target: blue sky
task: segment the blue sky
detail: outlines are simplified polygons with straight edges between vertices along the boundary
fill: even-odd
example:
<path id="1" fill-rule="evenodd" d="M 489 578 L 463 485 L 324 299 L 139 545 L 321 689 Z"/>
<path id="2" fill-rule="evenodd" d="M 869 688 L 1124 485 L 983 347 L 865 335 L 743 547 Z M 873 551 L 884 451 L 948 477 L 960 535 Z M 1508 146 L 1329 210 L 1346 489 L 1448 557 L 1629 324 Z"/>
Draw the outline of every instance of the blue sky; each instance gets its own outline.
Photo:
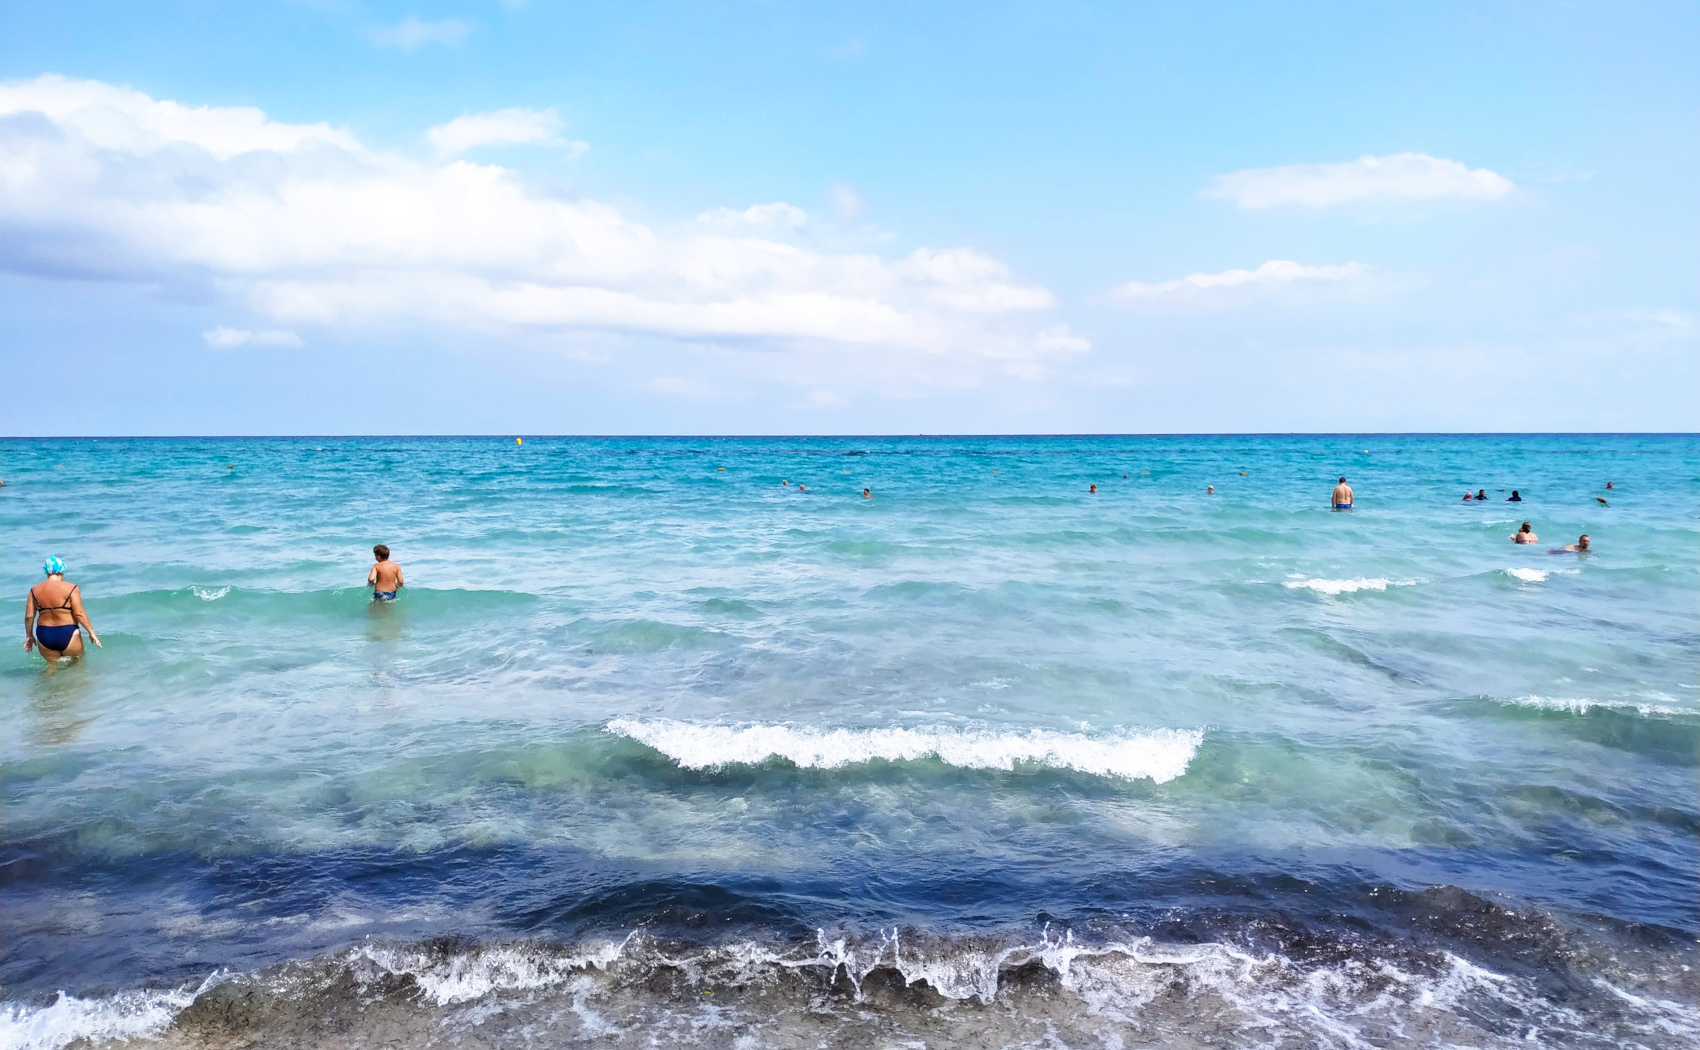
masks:
<path id="1" fill-rule="evenodd" d="M 0 431 L 12 434 L 373 433 L 744 433 L 1700 430 L 1700 8 L 1684 3 L 1180 5 L 884 4 L 198 3 L 5 3 L 0 18 Z"/>

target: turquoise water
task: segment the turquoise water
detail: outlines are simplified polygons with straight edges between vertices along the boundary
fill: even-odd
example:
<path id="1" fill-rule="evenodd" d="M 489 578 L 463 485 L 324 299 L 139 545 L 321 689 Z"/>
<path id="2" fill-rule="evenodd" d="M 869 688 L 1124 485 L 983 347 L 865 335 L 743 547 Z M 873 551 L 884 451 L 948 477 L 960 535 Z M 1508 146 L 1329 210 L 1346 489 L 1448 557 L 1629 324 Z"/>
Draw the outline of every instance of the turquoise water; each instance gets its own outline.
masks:
<path id="1" fill-rule="evenodd" d="M 3 593 L 14 624 L 47 553 L 63 557 L 106 647 L 51 676 L 15 643 L 0 660 L 4 1037 L 15 1045 L 62 1045 L 74 1036 L 192 1029 L 191 1003 L 291 965 L 362 975 L 378 945 L 408 986 L 393 1022 L 469 1038 L 465 1011 L 592 995 L 608 1032 L 568 1011 L 560 1038 L 675 1039 L 702 1002 L 650 988 L 682 953 L 768 951 L 787 975 L 808 963 L 845 1002 L 873 1003 L 880 972 L 1013 1024 L 1039 1024 L 1057 1001 L 1087 1046 L 1125 1037 L 1200 1044 L 1370 1045 L 1520 1042 L 1680 1045 L 1700 1033 L 1693 944 L 1700 931 L 1700 438 L 1598 436 L 687 439 L 6 440 L 0 453 Z M 804 1041 L 789 1005 L 750 1000 L 725 1040 Z M 895 999 L 841 1037 L 953 1041 Z M 363 583 L 375 542 L 390 545 L 410 584 L 395 605 L 370 605 Z M 1170 1017 L 1137 991 L 1162 973 L 1192 1006 Z M 479 973 L 466 995 L 441 993 L 441 967 Z M 1340 473 L 1358 492 L 1353 514 L 1326 509 Z M 1070 970 L 1054 937 L 1096 952 Z M 580 958 L 605 942 L 625 945 L 601 968 Z M 1587 531 L 1595 554 L 1549 554 Z M 1057 988 L 1023 985 L 1033 965 L 1057 976 Z M 929 947 L 900 960 L 892 932 Z M 1507 542 L 1528 519 L 1542 543 Z M 1225 954 L 1150 961 L 1180 948 Z"/>

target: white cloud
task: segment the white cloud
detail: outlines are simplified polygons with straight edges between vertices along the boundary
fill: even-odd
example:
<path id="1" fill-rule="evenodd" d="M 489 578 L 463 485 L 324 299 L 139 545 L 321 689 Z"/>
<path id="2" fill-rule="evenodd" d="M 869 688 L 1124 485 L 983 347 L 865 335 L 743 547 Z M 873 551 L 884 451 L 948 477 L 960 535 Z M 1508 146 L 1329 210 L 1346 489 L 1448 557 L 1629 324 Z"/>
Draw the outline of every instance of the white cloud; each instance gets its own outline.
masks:
<path id="1" fill-rule="evenodd" d="M 374 29 L 370 35 L 373 42 L 379 46 L 410 52 L 428 44 L 456 45 L 467 36 L 471 28 L 467 23 L 453 19 L 430 22 L 409 16 L 396 25 Z"/>
<path id="2" fill-rule="evenodd" d="M 508 108 L 488 113 L 464 115 L 427 130 L 427 137 L 439 154 L 446 155 L 458 154 L 484 145 L 527 144 L 567 147 L 576 156 L 590 147 L 581 141 L 565 141 L 560 136 L 562 122 L 554 110 L 538 110 L 522 108 Z"/>
<path id="3" fill-rule="evenodd" d="M 221 326 L 202 333 L 202 337 L 208 346 L 217 349 L 232 349 L 246 345 L 269 346 L 302 347 L 303 341 L 294 332 L 286 330 L 265 330 L 257 332 Z"/>
<path id="4" fill-rule="evenodd" d="M 1367 269 L 1355 261 L 1336 266 L 1309 266 L 1286 260 L 1270 260 L 1255 269 L 1231 269 L 1215 274 L 1195 273 L 1180 279 L 1154 283 L 1129 282 L 1115 290 L 1120 297 L 1131 299 L 1163 299 L 1242 287 L 1271 288 L 1298 282 L 1351 282 L 1363 279 Z"/>
<path id="5" fill-rule="evenodd" d="M 1488 169 L 1469 169 L 1462 163 L 1413 152 L 1380 157 L 1365 156 L 1351 162 L 1248 169 L 1217 176 L 1203 196 L 1230 199 L 1246 210 L 1283 205 L 1294 205 L 1316 208 L 1377 198 L 1427 200 L 1449 198 L 1471 200 L 1497 200 L 1515 188 L 1510 180 Z"/>
<path id="6" fill-rule="evenodd" d="M 741 211 L 722 207 L 701 213 L 698 217 L 699 222 L 722 228 L 732 228 L 747 226 L 765 229 L 799 229 L 807 223 L 808 217 L 805 210 L 783 202 L 776 202 L 768 204 L 755 205 Z"/>
<path id="7" fill-rule="evenodd" d="M 0 115 L 37 114 L 96 150 L 111 155 L 141 156 L 180 146 L 194 146 L 221 162 L 238 155 L 262 151 L 301 152 L 316 146 L 327 146 L 358 155 L 364 154 L 355 138 L 326 124 L 294 125 L 271 122 L 260 109 L 249 107 L 187 107 L 172 101 L 157 101 L 140 92 L 92 81 L 76 81 L 52 74 L 29 81 L 0 84 Z M 8 174 L 13 163 L 26 163 L 18 150 L 7 150 Z"/>
<path id="8" fill-rule="evenodd" d="M 110 85 L 46 77 L 0 86 L 0 197 L 7 201 L 8 247 L 0 265 L 39 275 L 132 280 L 214 299 L 264 318 L 277 332 L 305 328 L 433 329 L 557 342 L 563 334 L 598 332 L 832 353 L 873 373 L 927 375 L 926 382 L 973 383 L 976 370 L 1078 350 L 1018 318 L 1054 304 L 1048 290 L 1019 281 L 1001 262 L 969 249 L 919 249 L 895 261 L 871 253 L 815 251 L 751 235 L 662 235 L 604 203 L 539 191 L 505 168 L 460 160 L 428 163 L 367 149 L 346 133 L 321 124 L 291 125 L 269 121 L 257 109 L 188 108 Z M 772 204 L 764 214 L 782 221 L 791 214 Z M 213 330 L 209 343 L 240 338 Z"/>

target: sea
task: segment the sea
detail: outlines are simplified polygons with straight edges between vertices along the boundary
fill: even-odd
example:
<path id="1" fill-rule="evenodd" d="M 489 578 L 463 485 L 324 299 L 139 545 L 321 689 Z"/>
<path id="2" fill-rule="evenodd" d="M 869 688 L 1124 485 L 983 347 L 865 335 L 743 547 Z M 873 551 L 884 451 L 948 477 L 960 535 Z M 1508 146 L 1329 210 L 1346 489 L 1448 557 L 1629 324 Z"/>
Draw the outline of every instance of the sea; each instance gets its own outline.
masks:
<path id="1" fill-rule="evenodd" d="M 0 440 L 0 591 L 14 626 L 46 555 L 62 557 L 104 646 L 52 673 L 14 640 L 0 659 L 0 1047 L 298 1047 L 1695 1047 L 1700 1030 L 1700 436 L 1542 435 L 244 438 Z M 394 604 L 372 602 L 365 582 L 376 543 L 388 544 L 407 581 Z M 1331 512 L 1328 494 L 1343 474 L 1357 493 L 1352 512 Z M 1541 542 L 1508 542 L 1526 520 Z"/>

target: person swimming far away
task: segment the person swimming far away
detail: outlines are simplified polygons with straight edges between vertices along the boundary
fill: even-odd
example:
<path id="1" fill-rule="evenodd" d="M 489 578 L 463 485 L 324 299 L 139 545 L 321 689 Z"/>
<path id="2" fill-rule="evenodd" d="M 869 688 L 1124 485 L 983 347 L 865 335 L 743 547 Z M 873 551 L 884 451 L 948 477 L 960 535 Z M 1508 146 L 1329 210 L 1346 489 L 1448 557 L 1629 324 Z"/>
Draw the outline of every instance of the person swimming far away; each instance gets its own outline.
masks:
<path id="1" fill-rule="evenodd" d="M 871 498 L 871 493 L 870 489 L 865 487 L 863 490 L 863 495 L 865 499 Z"/>
<path id="2" fill-rule="evenodd" d="M 385 544 L 377 544 L 373 549 L 375 561 L 368 574 L 368 584 L 373 587 L 372 601 L 390 602 L 395 600 L 399 591 L 405 584 L 401 568 L 397 563 L 390 561 L 390 550 Z"/>
<path id="3" fill-rule="evenodd" d="M 1578 553 L 1588 553 L 1592 551 L 1590 538 L 1588 534 L 1582 534 L 1575 543 L 1550 551 L 1555 554 L 1571 552 Z"/>
<path id="4" fill-rule="evenodd" d="M 1332 492 L 1331 501 L 1332 509 L 1336 511 L 1352 511 L 1354 502 L 1354 492 L 1343 475 Z"/>
<path id="5" fill-rule="evenodd" d="M 1095 494 L 1098 490 L 1096 483 L 1092 483 L 1089 488 L 1089 493 Z"/>
<path id="6" fill-rule="evenodd" d="M 31 588 L 26 599 L 25 614 L 26 636 L 23 647 L 26 652 L 38 648 L 50 672 L 61 658 L 80 658 L 85 652 L 80 635 L 84 631 L 97 647 L 103 647 L 84 609 L 79 586 L 64 579 L 64 564 L 58 556 L 50 556 L 44 561 L 43 570 L 47 578 Z"/>
<path id="7" fill-rule="evenodd" d="M 1525 520 L 1517 533 L 1511 534 L 1508 538 L 1513 542 L 1519 544 L 1533 544 L 1538 542 L 1538 536 L 1534 533 L 1530 522 Z"/>
<path id="8" fill-rule="evenodd" d="M 1475 499 L 1479 502 L 1482 501 L 1486 501 L 1488 498 L 1485 493 L 1485 489 L 1478 489 Z"/>
<path id="9" fill-rule="evenodd" d="M 1521 502 L 1523 501 L 1518 490 L 1513 489 L 1511 495 L 1505 500 L 1508 502 Z"/>

